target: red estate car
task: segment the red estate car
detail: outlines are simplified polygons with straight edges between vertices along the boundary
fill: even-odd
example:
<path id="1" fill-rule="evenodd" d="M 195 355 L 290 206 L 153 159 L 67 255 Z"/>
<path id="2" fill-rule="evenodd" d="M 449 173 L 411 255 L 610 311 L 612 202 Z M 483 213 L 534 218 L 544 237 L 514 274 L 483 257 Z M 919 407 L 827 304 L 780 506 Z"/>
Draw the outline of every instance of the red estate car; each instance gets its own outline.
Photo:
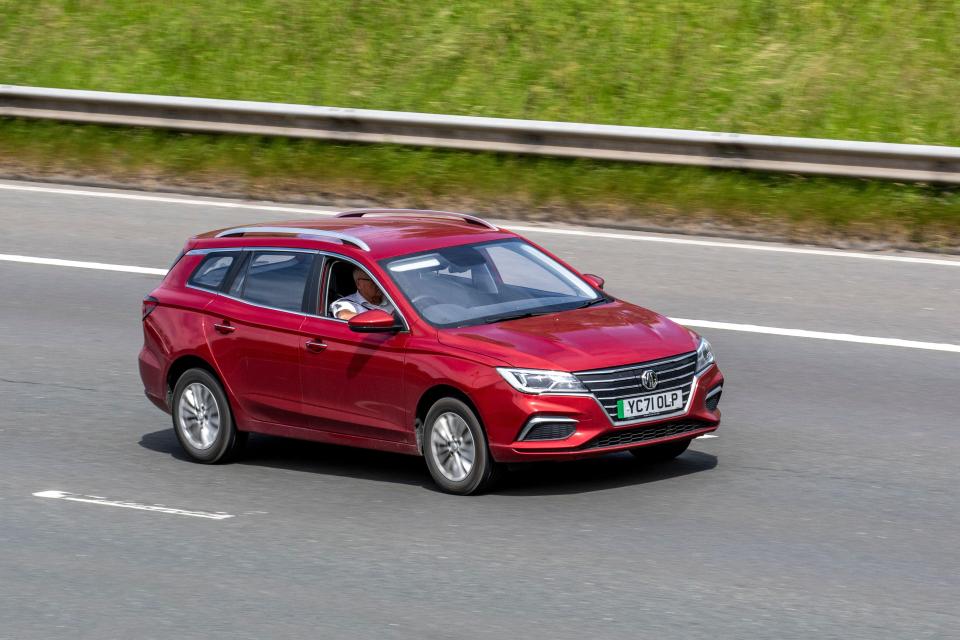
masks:
<path id="1" fill-rule="evenodd" d="M 350 210 L 330 219 L 239 227 L 205 233 L 190 239 L 163 282 L 143 302 L 144 346 L 138 360 L 147 398 L 172 416 L 175 432 L 187 455 L 210 464 L 231 458 L 250 431 L 424 456 L 433 479 L 446 491 L 468 495 L 488 486 L 499 464 L 536 460 L 564 460 L 628 450 L 644 460 L 671 459 L 684 451 L 692 439 L 717 429 L 723 379 L 706 339 L 658 314 L 605 294 L 601 277 L 581 274 L 544 249 L 515 234 L 473 216 L 434 211 Z"/>

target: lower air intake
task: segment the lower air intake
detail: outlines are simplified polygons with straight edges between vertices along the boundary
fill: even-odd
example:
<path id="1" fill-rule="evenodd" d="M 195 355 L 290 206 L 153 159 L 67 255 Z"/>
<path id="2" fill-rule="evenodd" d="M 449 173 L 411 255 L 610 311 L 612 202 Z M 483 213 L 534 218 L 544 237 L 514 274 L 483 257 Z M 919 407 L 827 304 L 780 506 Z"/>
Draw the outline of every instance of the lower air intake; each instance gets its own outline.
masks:
<path id="1" fill-rule="evenodd" d="M 585 445 L 585 449 L 603 448 L 637 443 L 694 432 L 710 425 L 702 422 L 678 422 L 669 424 L 619 431 L 603 435 Z"/>

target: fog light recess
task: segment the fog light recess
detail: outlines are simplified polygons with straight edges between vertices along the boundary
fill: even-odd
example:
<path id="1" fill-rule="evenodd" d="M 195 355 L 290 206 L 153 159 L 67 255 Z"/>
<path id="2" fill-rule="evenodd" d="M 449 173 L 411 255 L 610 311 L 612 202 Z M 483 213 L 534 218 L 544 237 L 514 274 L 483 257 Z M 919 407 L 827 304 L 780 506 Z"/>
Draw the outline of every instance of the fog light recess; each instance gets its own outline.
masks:
<path id="1" fill-rule="evenodd" d="M 535 416 L 527 422 L 518 439 L 522 441 L 562 440 L 571 436 L 576 430 L 577 420 L 558 416 Z"/>
<path id="2" fill-rule="evenodd" d="M 717 410 L 722 393 L 722 385 L 718 385 L 707 393 L 705 400 L 705 406 L 710 411 L 715 411 Z"/>

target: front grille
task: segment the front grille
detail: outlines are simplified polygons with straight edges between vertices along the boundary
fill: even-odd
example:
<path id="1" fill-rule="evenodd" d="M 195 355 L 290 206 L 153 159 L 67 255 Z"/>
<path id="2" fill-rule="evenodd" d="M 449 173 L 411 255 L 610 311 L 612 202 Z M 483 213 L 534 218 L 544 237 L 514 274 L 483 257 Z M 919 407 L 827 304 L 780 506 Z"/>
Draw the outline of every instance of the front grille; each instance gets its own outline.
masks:
<path id="1" fill-rule="evenodd" d="M 618 431 L 601 436 L 583 446 L 584 449 L 591 449 L 638 443 L 693 432 L 708 427 L 706 422 L 678 422 L 655 426 Z"/>
<path id="2" fill-rule="evenodd" d="M 531 427 L 523 437 L 523 441 L 552 440 L 559 440 L 567 438 L 574 433 L 577 425 L 573 422 L 542 422 Z"/>
<path id="3" fill-rule="evenodd" d="M 612 421 L 617 421 L 617 400 L 679 388 L 682 389 L 684 407 L 688 403 L 695 371 L 697 359 L 696 351 L 687 354 L 615 368 L 578 372 L 574 374 L 598 400 Z M 658 382 L 654 389 L 645 389 L 640 382 L 640 375 L 647 370 L 652 370 L 657 374 Z M 673 413 L 677 410 L 669 410 L 644 416 L 644 420 Z"/>

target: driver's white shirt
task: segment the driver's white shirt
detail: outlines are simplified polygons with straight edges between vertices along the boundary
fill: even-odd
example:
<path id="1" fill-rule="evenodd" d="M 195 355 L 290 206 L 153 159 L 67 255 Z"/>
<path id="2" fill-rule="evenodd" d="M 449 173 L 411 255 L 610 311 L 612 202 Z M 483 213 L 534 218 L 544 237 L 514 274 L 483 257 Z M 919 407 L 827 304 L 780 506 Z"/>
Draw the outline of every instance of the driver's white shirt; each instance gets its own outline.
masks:
<path id="1" fill-rule="evenodd" d="M 387 298 L 383 297 L 381 305 L 376 305 L 365 299 L 359 291 L 355 293 L 344 297 L 337 300 L 330 305 L 331 313 L 335 318 L 339 312 L 346 310 L 355 313 L 361 313 L 365 311 L 380 309 L 392 315 L 394 312 L 394 308 Z"/>

